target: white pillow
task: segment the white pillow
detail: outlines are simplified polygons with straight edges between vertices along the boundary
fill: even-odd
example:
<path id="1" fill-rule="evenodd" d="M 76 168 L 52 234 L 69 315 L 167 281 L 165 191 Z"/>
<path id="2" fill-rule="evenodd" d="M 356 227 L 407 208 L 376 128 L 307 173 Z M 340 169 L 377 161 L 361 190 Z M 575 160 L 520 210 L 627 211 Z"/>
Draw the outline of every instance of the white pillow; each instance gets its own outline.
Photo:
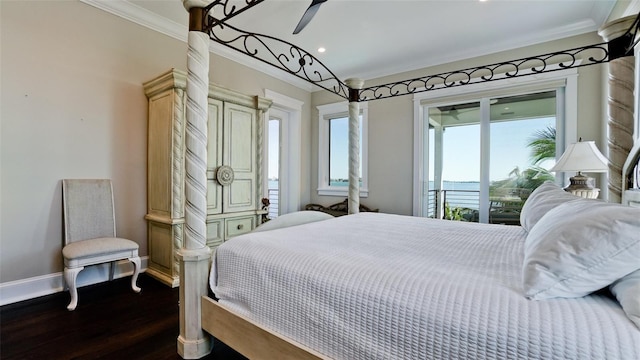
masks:
<path id="1" fill-rule="evenodd" d="M 575 200 L 580 198 L 570 193 L 565 191 L 553 182 L 547 181 L 534 190 L 525 202 L 521 211 L 520 218 L 520 222 L 525 231 L 529 232 L 542 217 L 549 211 L 559 205 L 569 201 Z"/>
<path id="2" fill-rule="evenodd" d="M 293 226 L 318 221 L 335 218 L 333 216 L 323 212 L 306 210 L 286 214 L 277 217 L 262 224 L 252 231 L 255 232 L 264 231 Z"/>
<path id="3" fill-rule="evenodd" d="M 627 275 L 613 283 L 610 287 L 611 291 L 616 297 L 629 319 L 633 321 L 640 330 L 640 270 L 636 270 L 635 272 Z"/>
<path id="4" fill-rule="evenodd" d="M 579 199 L 559 205 L 544 215 L 530 231 L 525 241 L 523 272 L 523 285 L 526 297 L 537 300 L 560 297 L 580 297 L 607 286 L 626 275 L 640 268 L 640 209 L 626 206 L 585 199 Z"/>

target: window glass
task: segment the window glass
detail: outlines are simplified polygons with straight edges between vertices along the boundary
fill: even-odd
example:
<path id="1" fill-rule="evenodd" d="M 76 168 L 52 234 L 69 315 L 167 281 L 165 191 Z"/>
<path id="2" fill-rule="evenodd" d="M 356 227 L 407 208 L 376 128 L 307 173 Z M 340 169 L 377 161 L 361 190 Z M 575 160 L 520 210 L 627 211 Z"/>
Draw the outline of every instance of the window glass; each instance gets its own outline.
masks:
<path id="1" fill-rule="evenodd" d="M 329 186 L 348 186 L 349 161 L 348 160 L 349 147 L 348 140 L 348 117 L 329 119 Z M 362 116 L 360 116 L 360 150 L 359 155 L 362 160 Z M 362 181 L 361 177 L 362 171 L 362 162 L 360 162 L 360 186 L 362 186 Z"/>
<path id="2" fill-rule="evenodd" d="M 555 176 L 547 171 L 555 164 L 556 110 L 556 90 L 501 98 L 486 98 L 481 101 L 429 107 L 428 117 L 430 126 L 429 145 L 429 189 L 427 195 L 427 216 L 456 220 L 518 225 L 520 211 L 529 194 L 538 186 L 548 180 L 554 180 Z M 488 153 L 482 154 L 482 143 L 488 144 Z M 482 112 L 484 105 L 489 111 Z"/>

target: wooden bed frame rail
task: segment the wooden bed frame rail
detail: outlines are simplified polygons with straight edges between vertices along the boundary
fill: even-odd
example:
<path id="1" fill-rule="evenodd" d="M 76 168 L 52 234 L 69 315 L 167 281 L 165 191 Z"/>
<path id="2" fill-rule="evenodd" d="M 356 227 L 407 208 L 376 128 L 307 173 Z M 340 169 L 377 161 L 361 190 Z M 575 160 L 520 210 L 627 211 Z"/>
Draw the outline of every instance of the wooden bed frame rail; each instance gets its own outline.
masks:
<path id="1" fill-rule="evenodd" d="M 204 330 L 249 359 L 312 360 L 330 359 L 302 345 L 273 332 L 240 315 L 234 313 L 216 301 L 204 295 L 201 300 L 202 326 Z"/>

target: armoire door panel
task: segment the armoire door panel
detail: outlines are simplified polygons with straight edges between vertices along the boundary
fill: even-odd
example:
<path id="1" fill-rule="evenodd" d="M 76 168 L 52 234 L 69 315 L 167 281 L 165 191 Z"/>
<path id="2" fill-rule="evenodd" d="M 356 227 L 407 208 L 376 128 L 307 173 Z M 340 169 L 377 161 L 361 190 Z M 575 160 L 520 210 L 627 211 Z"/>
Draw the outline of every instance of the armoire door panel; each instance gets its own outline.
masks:
<path id="1" fill-rule="evenodd" d="M 256 125 L 255 110 L 253 109 L 233 104 L 225 104 L 224 135 L 225 139 L 224 144 L 224 161 L 225 165 L 231 166 L 236 173 L 241 172 L 250 173 L 254 171 L 255 138 L 254 134 Z"/>
<path id="2" fill-rule="evenodd" d="M 209 105 L 208 110 L 208 133 L 207 156 L 207 214 L 217 214 L 222 213 L 222 189 L 215 178 L 216 168 L 222 164 L 223 156 L 223 145 L 222 141 L 223 125 L 223 102 L 210 98 L 208 101 Z"/>
<path id="3" fill-rule="evenodd" d="M 148 172 L 156 175 L 152 177 L 148 177 L 148 212 L 154 214 L 171 215 L 171 200 L 168 195 L 171 194 L 171 174 L 170 170 L 172 155 L 172 124 L 164 119 L 173 117 L 174 92 L 170 91 L 155 97 L 149 100 L 148 146 L 156 151 L 149 152 L 148 159 Z"/>
<path id="4" fill-rule="evenodd" d="M 233 183 L 226 187 L 225 190 L 228 194 L 228 199 L 226 203 L 227 207 L 224 211 L 237 211 L 254 210 L 256 206 L 253 201 L 254 197 L 253 193 L 254 189 L 254 182 L 250 179 L 235 179 Z"/>

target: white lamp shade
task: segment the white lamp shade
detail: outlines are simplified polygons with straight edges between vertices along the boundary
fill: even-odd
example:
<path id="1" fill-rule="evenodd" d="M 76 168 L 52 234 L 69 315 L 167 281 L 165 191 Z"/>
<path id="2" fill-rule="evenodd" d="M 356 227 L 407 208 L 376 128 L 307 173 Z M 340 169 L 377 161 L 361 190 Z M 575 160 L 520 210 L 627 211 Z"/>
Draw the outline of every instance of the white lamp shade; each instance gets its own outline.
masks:
<path id="1" fill-rule="evenodd" d="M 569 146 L 558 161 L 549 171 L 553 172 L 564 171 L 600 172 L 605 172 L 608 170 L 607 159 L 597 148 L 594 141 L 580 141 Z"/>

